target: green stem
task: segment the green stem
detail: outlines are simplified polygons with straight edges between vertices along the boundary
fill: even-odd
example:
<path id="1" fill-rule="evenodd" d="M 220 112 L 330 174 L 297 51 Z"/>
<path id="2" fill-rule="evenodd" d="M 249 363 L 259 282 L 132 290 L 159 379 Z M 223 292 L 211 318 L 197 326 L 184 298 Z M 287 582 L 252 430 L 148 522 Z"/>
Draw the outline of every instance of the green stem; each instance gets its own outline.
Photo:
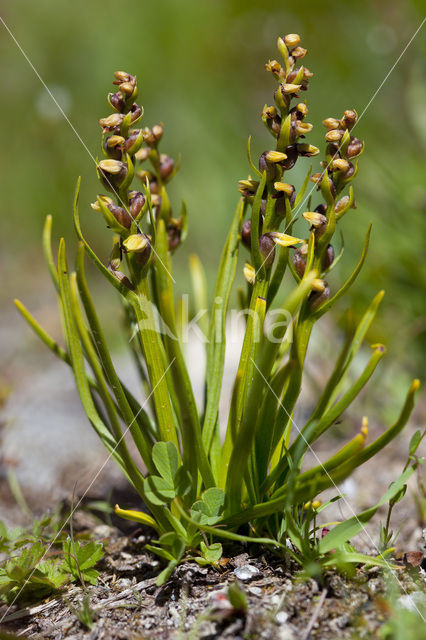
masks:
<path id="1" fill-rule="evenodd" d="M 195 488 L 199 471 L 206 488 L 215 486 L 215 482 L 202 441 L 200 422 L 190 379 L 180 345 L 177 336 L 176 322 L 170 273 L 171 266 L 168 254 L 168 239 L 164 221 L 159 219 L 157 234 L 157 242 L 156 247 L 160 260 L 158 260 L 155 269 L 155 277 L 161 317 L 166 326 L 164 340 L 165 346 L 169 359 L 175 361 L 171 372 L 174 380 L 174 386 L 179 404 L 182 423 L 182 439 L 183 461 L 186 467 L 190 470 Z"/>
<path id="2" fill-rule="evenodd" d="M 138 303 L 134 304 L 133 300 L 130 301 L 135 311 L 138 325 L 154 401 L 161 439 L 166 442 L 171 441 L 178 447 L 178 441 L 172 407 L 168 389 L 166 375 L 169 368 L 174 366 L 174 360 L 165 368 L 163 357 L 161 341 L 155 325 L 155 319 L 150 296 L 149 286 L 146 276 L 138 277 L 135 272 L 135 279 L 137 283 Z M 129 264 L 133 267 L 135 266 L 130 259 Z"/>

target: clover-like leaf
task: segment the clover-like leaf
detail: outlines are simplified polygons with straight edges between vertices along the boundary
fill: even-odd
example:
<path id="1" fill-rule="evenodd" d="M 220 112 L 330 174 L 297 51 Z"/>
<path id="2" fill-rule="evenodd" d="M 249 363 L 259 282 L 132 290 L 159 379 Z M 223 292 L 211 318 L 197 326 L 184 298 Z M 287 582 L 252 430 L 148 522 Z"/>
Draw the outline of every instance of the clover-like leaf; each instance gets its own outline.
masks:
<path id="1" fill-rule="evenodd" d="M 200 543 L 200 548 L 202 555 L 201 557 L 196 557 L 195 560 L 200 566 L 210 565 L 216 565 L 221 558 L 223 549 L 221 543 L 214 543 L 208 546 L 202 541 Z"/>
<path id="2" fill-rule="evenodd" d="M 225 502 L 225 495 L 224 491 L 215 487 L 213 487 L 206 490 L 202 495 L 202 499 L 195 502 L 192 506 L 191 511 L 195 517 L 196 520 L 203 524 L 212 525 L 218 522 Z"/>
<path id="3" fill-rule="evenodd" d="M 157 476 L 148 476 L 144 481 L 144 488 L 147 499 L 154 505 L 163 505 L 172 501 L 176 497 L 176 493 L 173 484 L 161 477 Z"/>
<path id="4" fill-rule="evenodd" d="M 225 495 L 224 491 L 215 487 L 207 489 L 202 496 L 202 500 L 207 507 L 208 511 L 210 515 L 220 515 L 225 503 Z"/>
<path id="5" fill-rule="evenodd" d="M 179 462 L 177 449 L 174 443 L 170 442 L 157 442 L 152 449 L 152 455 L 153 461 L 161 477 L 169 483 L 169 484 L 174 485 L 174 480 L 178 467 Z"/>

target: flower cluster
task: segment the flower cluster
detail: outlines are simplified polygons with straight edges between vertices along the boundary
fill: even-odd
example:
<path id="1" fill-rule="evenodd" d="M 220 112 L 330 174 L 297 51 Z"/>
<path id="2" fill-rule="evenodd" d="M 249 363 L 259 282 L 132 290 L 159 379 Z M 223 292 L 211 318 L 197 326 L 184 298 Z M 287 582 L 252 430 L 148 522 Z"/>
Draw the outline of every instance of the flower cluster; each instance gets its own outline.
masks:
<path id="1" fill-rule="evenodd" d="M 137 104 L 138 90 L 136 77 L 122 71 L 116 71 L 114 83 L 117 87 L 117 91 L 108 94 L 108 103 L 113 110 L 112 114 L 99 120 L 102 131 L 102 150 L 105 158 L 97 163 L 98 176 L 102 184 L 111 195 L 99 195 L 91 207 L 102 214 L 108 226 L 119 235 L 119 240 L 115 241 L 109 264 L 110 271 L 121 281 L 131 288 L 132 284 L 126 276 L 119 271 L 123 252 L 134 254 L 135 262 L 141 267 L 148 265 L 155 254 L 152 250 L 152 236 L 141 230 L 141 222 L 148 209 L 152 212 L 148 225 L 156 225 L 160 218 L 164 220 L 166 225 L 170 249 L 174 250 L 181 242 L 184 228 L 184 216 L 174 220 L 165 185 L 174 177 L 178 167 L 169 155 L 160 153 L 158 148 L 164 132 L 163 124 L 156 124 L 151 128 L 135 128 L 143 116 L 143 107 Z M 131 186 L 134 178 L 139 178 L 143 191 L 132 190 Z M 151 166 L 149 170 L 142 167 L 148 160 Z"/>
<path id="2" fill-rule="evenodd" d="M 256 268 L 253 248 L 252 219 L 247 220 L 242 226 L 241 235 L 242 242 L 252 254 L 252 264 L 245 264 L 244 275 L 250 284 L 254 284 L 256 274 L 260 278 L 269 277 L 269 271 L 275 261 L 275 246 L 296 249 L 292 257 L 290 266 L 295 277 L 299 282 L 305 273 L 309 242 L 291 235 L 291 229 L 299 211 L 303 208 L 306 180 L 298 195 L 294 185 L 284 180 L 284 174 L 293 168 L 298 158 L 316 156 L 321 150 L 305 141 L 314 126 L 304 120 L 308 114 L 308 106 L 300 98 L 301 93 L 307 91 L 312 72 L 299 62 L 308 52 L 300 44 L 300 37 L 297 33 L 278 38 L 278 49 L 284 59 L 282 64 L 272 59 L 264 66 L 279 82 L 274 94 L 274 105 L 264 107 L 261 118 L 276 141 L 275 149 L 262 152 L 257 166 L 251 165 L 259 179 L 239 180 L 239 190 L 247 204 L 254 206 L 262 175 L 265 179 L 261 194 L 257 235 L 263 270 Z M 354 178 L 358 170 L 357 157 L 363 152 L 363 143 L 350 133 L 357 121 L 357 113 L 353 110 L 346 110 L 341 119 L 327 118 L 323 123 L 327 129 L 325 160 L 321 162 L 322 172 L 307 176 L 322 192 L 324 201 L 312 211 L 306 211 L 302 214 L 315 238 L 316 267 L 319 275 L 325 275 L 334 262 L 335 254 L 331 241 L 336 223 L 348 209 L 355 206 L 353 190 L 338 200 L 337 197 Z M 315 310 L 330 297 L 330 290 L 326 282 L 318 277 L 312 286 L 310 298 L 311 309 Z M 279 231 L 282 221 L 286 223 L 284 232 Z"/>

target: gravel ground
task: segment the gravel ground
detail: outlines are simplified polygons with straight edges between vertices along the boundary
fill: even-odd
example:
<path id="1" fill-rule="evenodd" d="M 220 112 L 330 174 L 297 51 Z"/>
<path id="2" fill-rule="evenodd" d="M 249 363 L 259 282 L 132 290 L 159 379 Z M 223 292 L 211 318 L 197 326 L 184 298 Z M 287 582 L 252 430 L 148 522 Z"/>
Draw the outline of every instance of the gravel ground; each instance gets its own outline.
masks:
<path id="1" fill-rule="evenodd" d="M 155 578 L 160 563 L 142 549 L 146 539 L 140 531 L 127 536 L 118 533 L 116 529 L 104 525 L 92 526 L 87 515 L 81 514 L 76 523 L 77 530 L 89 526 L 92 537 L 104 540 L 106 552 L 100 566 L 101 571 L 97 586 L 87 588 L 86 592 L 80 587 L 70 587 L 64 595 L 27 609 L 11 609 L 4 621 L 4 628 L 29 638 L 88 640 L 108 639 L 161 640 L 233 638 L 240 639 L 291 640 L 314 638 L 325 640 L 378 637 L 379 630 L 392 610 L 387 600 L 392 585 L 387 583 L 377 568 L 358 569 L 352 578 L 345 578 L 331 571 L 326 574 L 321 582 L 296 578 L 297 567 L 291 559 L 279 557 L 267 552 L 257 557 L 250 556 L 250 548 L 229 547 L 219 569 L 198 567 L 195 563 L 183 563 L 163 587 L 156 587 Z M 401 564 L 397 572 L 399 591 L 396 607 L 426 606 L 425 573 L 419 568 Z M 228 586 L 236 582 L 247 598 L 247 609 L 232 607 L 228 597 Z M 90 600 L 92 626 L 89 630 L 80 622 L 76 613 L 81 610 L 85 592 Z"/>

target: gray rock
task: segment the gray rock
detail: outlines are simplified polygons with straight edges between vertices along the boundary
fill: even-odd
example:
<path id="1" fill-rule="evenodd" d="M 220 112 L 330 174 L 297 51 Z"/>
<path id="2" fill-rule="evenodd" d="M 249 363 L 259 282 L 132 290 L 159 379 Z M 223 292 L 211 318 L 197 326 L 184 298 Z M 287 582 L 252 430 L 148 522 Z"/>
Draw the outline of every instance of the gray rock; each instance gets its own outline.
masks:
<path id="1" fill-rule="evenodd" d="M 239 580 L 244 581 L 249 581 L 261 575 L 259 570 L 253 565 L 246 564 L 236 568 L 233 573 Z"/>

